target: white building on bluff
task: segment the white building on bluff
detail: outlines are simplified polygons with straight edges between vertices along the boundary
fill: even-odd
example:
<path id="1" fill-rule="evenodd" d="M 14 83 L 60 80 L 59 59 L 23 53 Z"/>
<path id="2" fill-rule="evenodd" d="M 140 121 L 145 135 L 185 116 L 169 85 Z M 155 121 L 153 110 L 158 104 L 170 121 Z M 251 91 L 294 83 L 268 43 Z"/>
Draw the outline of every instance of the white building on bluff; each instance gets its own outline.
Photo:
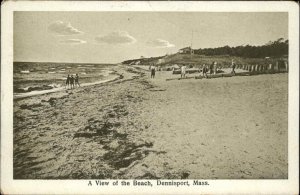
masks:
<path id="1" fill-rule="evenodd" d="M 181 54 L 194 54 L 194 50 L 190 47 L 186 47 L 179 50 L 180 55 Z"/>

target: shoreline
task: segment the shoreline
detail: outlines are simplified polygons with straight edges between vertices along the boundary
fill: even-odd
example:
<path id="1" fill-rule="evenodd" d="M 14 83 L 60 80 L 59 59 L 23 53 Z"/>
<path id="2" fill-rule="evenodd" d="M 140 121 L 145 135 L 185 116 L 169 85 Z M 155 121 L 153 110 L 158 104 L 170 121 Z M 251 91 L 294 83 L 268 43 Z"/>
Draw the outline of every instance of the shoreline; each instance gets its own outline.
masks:
<path id="1" fill-rule="evenodd" d="M 13 95 L 13 99 L 15 100 L 37 96 L 52 93 L 54 93 L 65 90 L 74 90 L 75 88 L 73 89 L 66 89 L 65 86 L 63 87 L 59 87 L 53 88 L 48 90 L 34 91 L 23 93 L 14 93 Z M 113 67 L 113 73 L 109 74 L 111 78 L 94 82 L 90 83 L 84 83 L 80 84 L 80 87 L 85 87 L 89 86 L 102 84 L 112 82 L 118 80 L 122 78 L 121 74 L 117 72 L 120 71 L 120 68 Z M 75 87 L 77 88 L 79 87 Z"/>
<path id="2" fill-rule="evenodd" d="M 51 93 L 53 93 L 64 90 L 71 90 L 73 89 L 68 89 L 64 87 L 57 87 L 52 89 L 39 91 L 34 91 L 23 93 L 17 93 L 13 94 L 14 98 L 14 100 L 17 99 L 30 97 L 40 95 Z M 84 83 L 80 85 L 80 87 L 84 87 L 88 86 L 101 84 L 115 81 L 119 79 L 121 77 L 119 76 L 112 77 L 114 78 L 98 81 L 91 83 Z"/>

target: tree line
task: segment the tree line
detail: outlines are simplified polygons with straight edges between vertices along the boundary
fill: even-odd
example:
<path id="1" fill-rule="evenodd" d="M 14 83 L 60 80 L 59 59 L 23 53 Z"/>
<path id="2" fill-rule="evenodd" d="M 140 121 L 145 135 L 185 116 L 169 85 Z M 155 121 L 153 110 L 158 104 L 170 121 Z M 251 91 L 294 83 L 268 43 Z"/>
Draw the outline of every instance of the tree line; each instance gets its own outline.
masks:
<path id="1" fill-rule="evenodd" d="M 253 46 L 249 45 L 241 46 L 234 47 L 226 46 L 215 48 L 210 48 L 198 49 L 194 50 L 195 54 L 211 56 L 216 55 L 226 55 L 244 57 L 251 58 L 255 58 L 276 57 L 280 57 L 284 55 L 288 55 L 288 40 L 284 40 L 283 38 L 280 38 L 275 41 L 271 41 L 264 45 L 260 46 Z"/>

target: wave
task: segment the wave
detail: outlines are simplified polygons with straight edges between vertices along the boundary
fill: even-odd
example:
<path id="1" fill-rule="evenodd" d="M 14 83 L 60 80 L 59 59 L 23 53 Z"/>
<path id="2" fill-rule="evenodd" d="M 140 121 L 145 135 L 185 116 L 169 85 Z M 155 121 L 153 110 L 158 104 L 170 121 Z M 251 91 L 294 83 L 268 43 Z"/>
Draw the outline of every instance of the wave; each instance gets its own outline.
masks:
<path id="1" fill-rule="evenodd" d="M 56 88 L 62 87 L 62 84 L 59 84 L 54 83 L 47 85 L 54 88 Z"/>
<path id="2" fill-rule="evenodd" d="M 98 75 L 107 76 L 112 73 L 114 72 L 110 70 L 105 70 L 105 72 L 103 73 L 101 73 Z"/>
<path id="3" fill-rule="evenodd" d="M 66 90 L 65 86 L 60 85 L 55 88 L 44 90 L 36 91 L 32 91 L 25 93 L 14 93 L 14 99 L 18 99 L 22 98 L 35 96 L 45 94 L 52 93 L 64 90 Z M 81 84 L 81 87 L 89 86 L 94 85 L 100 84 L 116 80 L 120 77 L 117 75 L 115 75 L 115 76 L 109 79 L 98 81 L 90 83 L 85 83 Z M 47 86 L 51 87 L 50 85 Z"/>

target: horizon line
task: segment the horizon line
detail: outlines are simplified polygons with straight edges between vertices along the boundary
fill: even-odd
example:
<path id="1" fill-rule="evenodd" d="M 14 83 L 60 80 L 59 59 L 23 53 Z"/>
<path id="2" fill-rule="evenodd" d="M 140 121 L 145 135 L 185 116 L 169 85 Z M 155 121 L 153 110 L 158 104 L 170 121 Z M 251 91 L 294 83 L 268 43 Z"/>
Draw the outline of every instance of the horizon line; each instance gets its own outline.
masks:
<path id="1" fill-rule="evenodd" d="M 82 63 L 91 64 L 98 64 L 109 65 L 113 65 L 120 64 L 120 62 L 116 63 L 106 63 L 100 62 L 102 63 L 86 62 L 61 62 L 45 61 L 28 61 L 16 60 L 18 61 L 13 61 L 13 63 L 55 63 L 59 64 L 57 63 L 63 64 L 61 63 L 70 64 L 84 64 Z"/>

